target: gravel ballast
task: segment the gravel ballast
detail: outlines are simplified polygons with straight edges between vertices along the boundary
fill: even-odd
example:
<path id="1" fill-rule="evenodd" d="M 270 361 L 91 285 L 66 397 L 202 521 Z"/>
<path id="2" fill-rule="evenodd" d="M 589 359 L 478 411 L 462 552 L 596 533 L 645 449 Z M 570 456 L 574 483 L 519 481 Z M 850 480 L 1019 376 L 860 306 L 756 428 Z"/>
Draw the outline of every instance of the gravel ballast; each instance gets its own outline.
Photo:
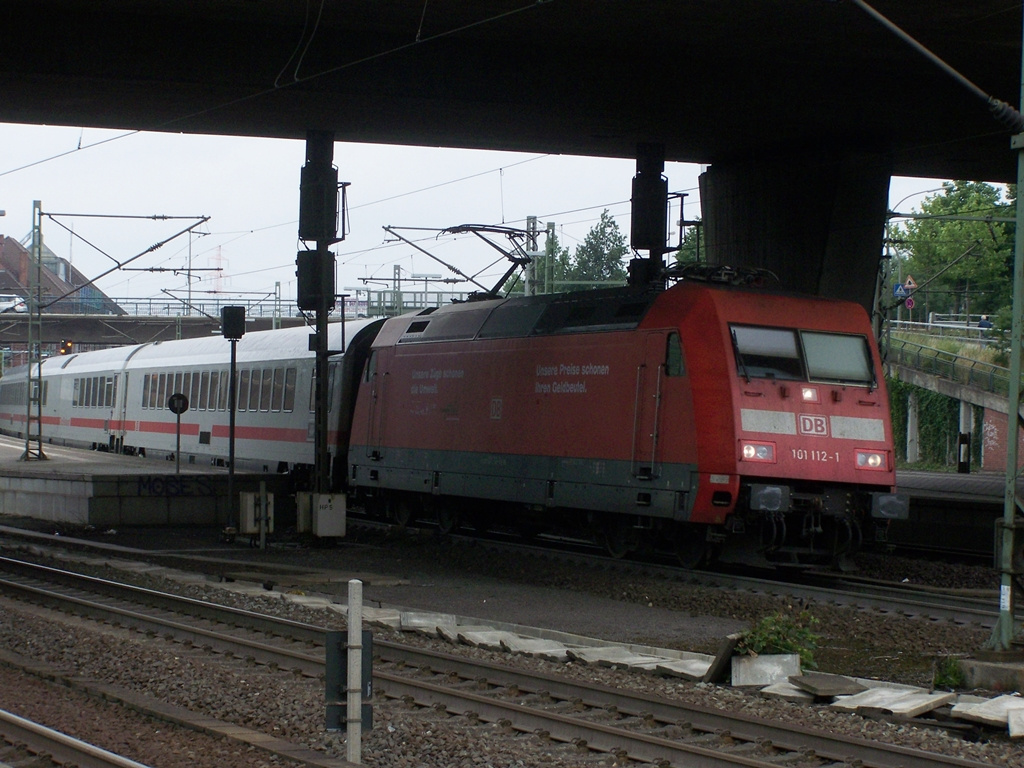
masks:
<path id="1" fill-rule="evenodd" d="M 542 605 L 563 624 L 552 628 L 614 640 L 711 653 L 721 636 L 776 611 L 808 611 L 815 617 L 821 641 L 814 655 L 822 671 L 930 686 L 935 659 L 977 651 L 988 637 L 988 630 L 825 605 L 799 605 L 781 596 L 722 591 L 634 573 L 586 568 L 544 559 L 505 558 L 478 548 L 420 539 L 344 545 L 336 549 L 281 549 L 255 553 L 242 546 L 203 555 L 280 562 L 392 576 L 406 581 L 420 609 L 476 608 L 475 617 L 497 605 L 504 621 L 529 624 L 527 605 Z M 299 743 L 335 757 L 344 757 L 343 735 L 323 731 L 323 684 L 270 672 L 236 661 L 222 662 L 163 641 L 2 600 L 0 604 L 0 647 L 79 675 L 100 680 Z M 501 656 L 504 663 L 557 669 L 563 674 L 613 686 L 653 692 L 706 707 L 729 710 L 1000 765 L 1024 768 L 1024 748 L 996 731 L 984 732 L 982 742 L 969 742 L 938 729 L 842 714 L 818 705 L 797 705 L 729 688 L 572 664 L 553 666 L 535 659 Z M 364 764 L 382 766 L 570 766 L 618 764 L 615 757 L 589 754 L 530 735 L 509 734 L 501 728 L 376 700 L 374 729 L 363 736 Z M 46 722 L 45 715 L 67 724 L 74 736 L 89 739 L 90 722 L 108 724 L 112 740 L 138 736 L 128 757 L 155 765 L 175 765 L 160 755 L 171 743 L 194 738 L 132 715 L 119 725 L 119 708 L 92 701 L 71 703 L 73 696 L 24 694 L 5 670 L 0 682 L 0 707 Z M 109 577 L 341 629 L 344 621 L 333 612 L 294 606 L 272 590 L 259 597 L 235 595 L 213 585 L 193 586 L 103 569 Z M 282 764 L 224 744 L 194 746 L 184 742 L 174 753 L 191 752 L 190 766 L 228 768 Z M 363 588 L 366 600 L 392 602 L 404 585 L 374 587 L 370 582 Z M 402 638 L 448 651 L 493 658 L 488 653 L 425 639 Z M 984 573 L 964 569 L 960 581 L 965 588 L 986 588 Z M 163 533 L 165 548 L 195 545 L 194 535 Z M 888 558 L 883 563 L 912 580 L 920 578 L 913 565 Z M 115 544 L 139 544 L 127 535 L 111 536 Z M 939 570 L 949 580 L 956 569 L 948 565 Z M 586 622 L 595 622 L 605 632 L 590 632 Z M 599 606 L 601 611 L 580 611 L 585 605 Z M 154 743 L 151 760 L 145 742 Z M 26 686 L 43 685 L 29 677 Z"/>

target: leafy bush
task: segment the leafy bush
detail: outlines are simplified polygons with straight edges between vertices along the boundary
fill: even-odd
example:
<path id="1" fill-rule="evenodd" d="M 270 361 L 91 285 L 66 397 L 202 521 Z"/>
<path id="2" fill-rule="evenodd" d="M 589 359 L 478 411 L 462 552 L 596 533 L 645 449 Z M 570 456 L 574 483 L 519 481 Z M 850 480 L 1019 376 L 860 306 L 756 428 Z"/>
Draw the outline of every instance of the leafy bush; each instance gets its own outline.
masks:
<path id="1" fill-rule="evenodd" d="M 963 688 L 966 682 L 964 672 L 957 658 L 952 656 L 947 656 L 936 660 L 934 667 L 933 684 L 934 689 L 956 690 Z"/>
<path id="2" fill-rule="evenodd" d="M 809 669 L 817 668 L 813 658 L 813 651 L 817 646 L 819 638 L 811 629 L 819 622 L 807 612 L 803 611 L 796 616 L 779 612 L 773 615 L 764 617 L 752 628 L 744 632 L 734 651 L 739 655 L 782 654 L 794 653 L 799 654 L 802 667 Z"/>

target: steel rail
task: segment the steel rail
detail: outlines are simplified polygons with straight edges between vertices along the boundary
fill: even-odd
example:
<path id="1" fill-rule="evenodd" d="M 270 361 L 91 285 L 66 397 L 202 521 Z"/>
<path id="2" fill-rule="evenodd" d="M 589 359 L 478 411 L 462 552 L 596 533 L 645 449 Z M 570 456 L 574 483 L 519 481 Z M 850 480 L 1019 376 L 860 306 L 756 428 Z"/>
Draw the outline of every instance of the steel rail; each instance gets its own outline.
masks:
<path id="1" fill-rule="evenodd" d="M 0 733 L 8 740 L 24 744 L 26 751 L 39 755 L 47 754 L 56 764 L 77 766 L 81 768 L 148 768 L 145 764 L 137 762 L 6 711 L 0 709 Z"/>

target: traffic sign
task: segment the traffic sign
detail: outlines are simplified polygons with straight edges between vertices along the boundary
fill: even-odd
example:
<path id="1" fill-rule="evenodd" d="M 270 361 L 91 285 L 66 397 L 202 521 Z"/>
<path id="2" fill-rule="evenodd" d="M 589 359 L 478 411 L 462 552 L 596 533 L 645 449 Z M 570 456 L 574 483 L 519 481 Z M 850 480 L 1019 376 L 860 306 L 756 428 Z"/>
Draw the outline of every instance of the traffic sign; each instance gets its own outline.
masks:
<path id="1" fill-rule="evenodd" d="M 914 299 L 911 297 L 907 297 L 904 303 L 907 309 L 913 309 L 913 308 L 915 304 Z"/>
<path id="2" fill-rule="evenodd" d="M 904 298 L 907 296 L 907 292 L 905 288 L 902 284 L 898 284 L 893 285 L 893 294 L 894 298 Z"/>
<path id="3" fill-rule="evenodd" d="M 904 284 L 907 291 L 910 292 L 917 288 L 917 285 L 912 276 L 908 276 Z"/>

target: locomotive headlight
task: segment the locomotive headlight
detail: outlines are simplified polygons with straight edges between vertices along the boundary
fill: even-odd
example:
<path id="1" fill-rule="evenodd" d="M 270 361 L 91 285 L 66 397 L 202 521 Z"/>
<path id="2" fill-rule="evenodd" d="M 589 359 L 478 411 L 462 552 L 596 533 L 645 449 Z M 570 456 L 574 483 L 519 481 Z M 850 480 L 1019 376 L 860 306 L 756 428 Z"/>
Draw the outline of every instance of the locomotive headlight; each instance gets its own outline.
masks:
<path id="1" fill-rule="evenodd" d="M 854 452 L 857 469 L 884 471 L 888 470 L 888 464 L 886 452 L 862 450 L 859 449 Z"/>
<path id="2" fill-rule="evenodd" d="M 741 454 L 742 460 L 747 461 L 771 463 L 775 463 L 776 459 L 776 455 L 775 444 L 770 442 L 744 441 L 741 444 Z"/>
<path id="3" fill-rule="evenodd" d="M 819 402 L 818 388 L 806 386 L 802 386 L 801 389 L 801 397 L 804 402 L 815 403 Z"/>

